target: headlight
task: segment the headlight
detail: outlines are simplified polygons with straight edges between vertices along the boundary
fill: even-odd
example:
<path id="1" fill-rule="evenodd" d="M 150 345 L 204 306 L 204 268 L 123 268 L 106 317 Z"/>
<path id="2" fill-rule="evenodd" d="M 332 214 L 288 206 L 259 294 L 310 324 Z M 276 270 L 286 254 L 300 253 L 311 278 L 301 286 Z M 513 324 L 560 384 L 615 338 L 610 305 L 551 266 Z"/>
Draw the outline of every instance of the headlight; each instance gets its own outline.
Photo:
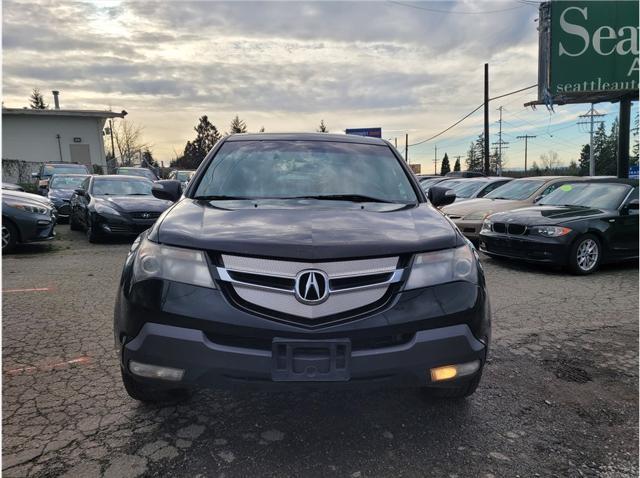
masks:
<path id="1" fill-rule="evenodd" d="M 121 216 L 120 212 L 111 206 L 105 204 L 99 203 L 100 204 L 96 204 L 95 209 L 98 214 L 108 214 Z"/>
<path id="2" fill-rule="evenodd" d="M 547 237 L 558 237 L 563 236 L 571 232 L 570 228 L 555 226 L 535 226 L 531 229 L 538 234 Z"/>
<path id="3" fill-rule="evenodd" d="M 485 219 L 483 222 L 481 230 L 481 232 L 491 232 L 493 229 L 493 224 L 491 220 Z"/>
<path id="4" fill-rule="evenodd" d="M 14 208 L 22 210 L 26 212 L 37 214 L 48 214 L 51 210 L 45 206 L 40 206 L 30 205 L 19 203 L 14 203 L 8 202 L 7 205 Z"/>
<path id="5" fill-rule="evenodd" d="M 462 218 L 464 220 L 483 220 L 492 213 L 490 212 L 492 211 L 478 211 L 470 213 Z"/>
<path id="6" fill-rule="evenodd" d="M 204 253 L 199 251 L 162 245 L 144 239 L 139 246 L 133 269 L 134 281 L 156 278 L 211 288 L 215 287 Z"/>
<path id="7" fill-rule="evenodd" d="M 476 259 L 472 249 L 467 245 L 457 248 L 427 253 L 420 254 L 415 257 L 405 289 L 415 289 L 459 280 L 477 283 Z"/>

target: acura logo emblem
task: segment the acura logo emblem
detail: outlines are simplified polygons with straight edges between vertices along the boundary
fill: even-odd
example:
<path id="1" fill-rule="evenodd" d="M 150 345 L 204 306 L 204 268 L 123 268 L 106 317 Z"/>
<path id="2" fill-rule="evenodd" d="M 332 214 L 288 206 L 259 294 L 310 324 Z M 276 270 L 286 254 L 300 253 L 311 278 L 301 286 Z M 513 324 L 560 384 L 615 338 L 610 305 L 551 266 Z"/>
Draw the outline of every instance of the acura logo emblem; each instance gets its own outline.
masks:
<path id="1" fill-rule="evenodd" d="M 303 304 L 312 305 L 320 304 L 326 300 L 329 294 L 328 285 L 328 276 L 324 271 L 310 269 L 299 272 L 295 281 L 295 295 L 297 300 Z"/>

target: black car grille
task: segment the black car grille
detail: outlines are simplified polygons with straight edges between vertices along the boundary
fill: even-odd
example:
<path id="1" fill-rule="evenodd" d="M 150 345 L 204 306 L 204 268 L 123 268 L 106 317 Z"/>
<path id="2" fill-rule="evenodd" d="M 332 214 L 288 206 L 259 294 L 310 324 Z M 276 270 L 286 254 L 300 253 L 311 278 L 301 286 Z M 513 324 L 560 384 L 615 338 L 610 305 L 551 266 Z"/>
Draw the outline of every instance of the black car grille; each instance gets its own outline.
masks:
<path id="1" fill-rule="evenodd" d="M 493 225 L 493 231 L 497 233 L 503 234 L 518 235 L 523 235 L 526 233 L 527 229 L 526 225 L 508 223 L 495 222 Z"/>
<path id="2" fill-rule="evenodd" d="M 128 214 L 134 219 L 157 219 L 161 214 L 161 212 L 151 212 L 144 211 L 140 212 L 132 212 Z"/>

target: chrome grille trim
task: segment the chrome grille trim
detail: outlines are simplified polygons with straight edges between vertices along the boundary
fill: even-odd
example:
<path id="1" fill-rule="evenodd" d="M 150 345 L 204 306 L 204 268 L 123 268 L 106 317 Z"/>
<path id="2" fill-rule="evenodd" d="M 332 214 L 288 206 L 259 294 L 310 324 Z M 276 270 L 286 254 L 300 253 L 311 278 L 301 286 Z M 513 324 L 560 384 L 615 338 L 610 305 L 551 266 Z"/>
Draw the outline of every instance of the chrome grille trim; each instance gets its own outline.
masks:
<path id="1" fill-rule="evenodd" d="M 407 269 L 399 267 L 399 256 L 391 257 L 311 263 L 307 262 L 266 259 L 241 256 L 233 256 L 221 254 L 223 265 L 214 268 L 219 280 L 228 284 L 239 298 L 247 303 L 263 309 L 296 317 L 313 320 L 357 310 L 374 304 L 384 297 L 392 285 L 401 282 Z M 281 279 L 295 280 L 301 272 L 313 269 L 326 274 L 326 287 L 329 295 L 323 302 L 316 304 L 306 304 L 295 292 L 295 283 L 291 286 Z M 335 285 L 335 289 L 331 289 L 331 280 L 355 279 L 347 284 Z"/>

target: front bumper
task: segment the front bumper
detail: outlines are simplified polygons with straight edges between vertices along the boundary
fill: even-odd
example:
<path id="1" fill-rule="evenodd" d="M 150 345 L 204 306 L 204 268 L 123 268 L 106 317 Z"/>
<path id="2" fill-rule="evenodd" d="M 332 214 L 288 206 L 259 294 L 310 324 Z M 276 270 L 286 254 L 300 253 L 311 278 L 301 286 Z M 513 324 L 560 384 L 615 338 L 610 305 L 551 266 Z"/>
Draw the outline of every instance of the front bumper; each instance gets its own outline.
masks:
<path id="1" fill-rule="evenodd" d="M 438 366 L 470 362 L 477 360 L 484 364 L 487 346 L 473 336 L 468 326 L 458 325 L 417 332 L 409 343 L 398 346 L 351 351 L 350 360 L 350 380 L 343 382 L 318 382 L 314 381 L 276 382 L 272 379 L 272 352 L 268 350 L 229 346 L 215 343 L 199 330 L 152 323 L 146 323 L 137 337 L 125 345 L 121 364 L 127 373 L 130 361 L 184 370 L 182 380 L 178 383 L 135 377 L 136 380 L 160 386 L 235 388 L 241 386 L 279 389 L 293 386 L 351 388 L 365 385 L 382 386 L 419 386 L 432 385 L 428 370 Z M 451 382 L 437 382 L 441 386 L 451 385 Z M 468 380 L 470 376 L 459 380 Z"/>
<path id="2" fill-rule="evenodd" d="M 478 241 L 480 232 L 482 226 L 483 220 L 472 220 L 456 219 L 452 219 L 455 224 L 464 236 L 473 241 Z"/>
<path id="3" fill-rule="evenodd" d="M 149 228 L 154 224 L 156 219 L 150 219 L 146 220 L 142 219 L 132 219 L 123 215 L 119 216 L 94 213 L 94 223 L 99 233 L 99 234 L 113 236 L 131 236 L 138 235 Z"/>
<path id="4" fill-rule="evenodd" d="M 152 383 L 156 386 L 221 387 L 244 384 L 279 388 L 299 384 L 314 386 L 320 382 L 273 382 L 271 376 L 273 339 L 316 341 L 349 340 L 351 345 L 350 379 L 346 382 L 322 382 L 323 386 L 346 388 L 352 385 L 372 384 L 410 386 L 429 384 L 429 368 L 478 360 L 484 363 L 490 340 L 490 305 L 484 286 L 463 282 L 455 282 L 397 293 L 385 307 L 367 316 L 314 328 L 264 318 L 236 308 L 221 291 L 157 279 L 131 284 L 125 271 L 116 303 L 114 329 L 116 345 L 120 351 L 122 369 L 128 374 L 129 361 L 186 370 L 182 384 L 135 377 L 136 380 Z"/>
<path id="5" fill-rule="evenodd" d="M 500 234 L 492 232 L 483 232 L 480 234 L 479 247 L 480 251 L 486 254 L 496 256 L 522 260 L 526 261 L 562 265 L 567 265 L 571 242 L 573 238 L 573 233 L 568 235 L 556 238 L 547 238 L 540 236 L 513 236 L 506 234 Z"/>

